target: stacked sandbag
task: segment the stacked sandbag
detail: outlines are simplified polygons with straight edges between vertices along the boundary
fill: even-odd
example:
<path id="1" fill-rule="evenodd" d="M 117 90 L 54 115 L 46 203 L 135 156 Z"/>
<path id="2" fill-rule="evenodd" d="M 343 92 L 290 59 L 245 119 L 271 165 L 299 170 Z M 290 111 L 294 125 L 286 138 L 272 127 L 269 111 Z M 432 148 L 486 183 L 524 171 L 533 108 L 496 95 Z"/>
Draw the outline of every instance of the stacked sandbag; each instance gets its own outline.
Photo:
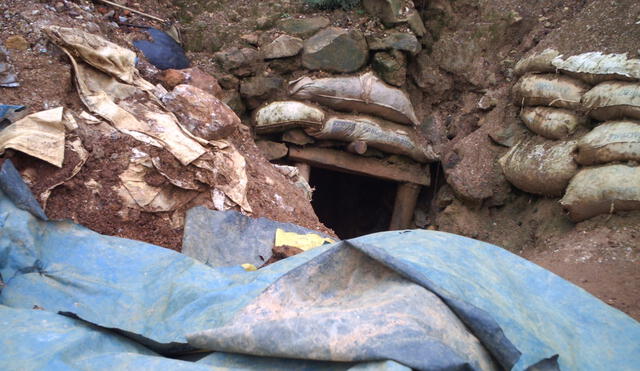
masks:
<path id="1" fill-rule="evenodd" d="M 578 222 L 601 214 L 612 213 L 618 211 L 640 210 L 640 167 L 616 164 L 606 166 L 587 168 L 580 171 L 571 181 L 565 195 L 560 202 L 564 208 L 568 210 L 571 220 Z"/>
<path id="2" fill-rule="evenodd" d="M 564 141 L 560 142 L 544 140 L 537 137 L 520 142 L 511 148 L 499 161 L 504 174 L 508 181 L 518 188 L 526 192 L 547 196 L 561 196 L 572 178 L 579 169 L 572 157 L 577 145 L 577 141 Z"/>
<path id="3" fill-rule="evenodd" d="M 301 127 L 305 128 L 310 127 L 321 127 L 325 119 L 325 115 L 324 111 L 317 107 L 307 104 L 295 101 L 278 101 L 266 105 L 257 110 L 254 115 L 255 129 L 258 134 L 284 131 L 284 130 Z"/>
<path id="4" fill-rule="evenodd" d="M 564 178 L 550 176 L 558 173 L 550 170 L 541 172 L 541 168 L 558 167 L 560 163 L 568 175 L 570 169 L 578 173 L 570 181 L 561 202 L 572 220 L 581 221 L 597 215 L 625 210 L 640 210 L 640 120 L 640 101 L 640 60 L 627 58 L 627 54 L 603 54 L 599 52 L 591 52 L 565 58 L 555 51 L 550 49 L 524 59 L 517 66 L 517 75 L 524 75 L 514 87 L 514 103 L 523 106 L 520 117 L 529 129 L 540 136 L 556 140 L 577 135 L 579 127 L 586 123 L 585 114 L 595 120 L 604 121 L 580 138 L 548 147 L 523 142 L 513 148 L 500 160 L 507 179 L 517 187 L 531 193 L 557 196 Z M 542 180 L 538 176 L 556 182 L 548 186 L 557 192 L 549 192 L 548 188 L 543 192 Z M 539 169 L 533 169 L 535 160 L 541 160 Z M 574 143 L 574 150 L 569 151 L 569 143 Z M 569 157 L 574 157 L 576 163 L 570 162 Z M 578 165 L 591 166 L 578 169 Z M 556 74 L 548 74 L 555 70 Z"/>
<path id="5" fill-rule="evenodd" d="M 572 109 L 580 109 L 582 97 L 589 87 L 586 83 L 573 78 L 556 74 L 530 74 L 522 77 L 514 87 L 514 92 L 515 102 L 527 106 L 547 106 Z"/>
<path id="6" fill-rule="evenodd" d="M 416 132 L 411 128 L 376 118 L 364 116 L 333 116 L 328 118 L 321 128 L 307 128 L 306 133 L 315 138 L 353 142 L 361 141 L 372 147 L 388 153 L 404 155 L 422 163 L 436 160 L 436 155 L 426 143 L 422 143 Z"/>
<path id="7" fill-rule="evenodd" d="M 421 163 L 437 161 L 437 157 L 432 148 L 423 137 L 418 134 L 414 127 L 418 122 L 412 105 L 408 97 L 402 90 L 390 86 L 369 72 L 358 76 L 319 78 L 303 77 L 290 83 L 290 95 L 294 100 L 269 103 L 257 109 L 254 115 L 255 131 L 259 134 L 268 134 L 285 131 L 282 137 L 299 145 L 311 145 L 317 140 L 326 145 L 333 142 L 351 152 L 361 155 L 370 155 L 377 150 L 390 154 L 406 156 L 417 162 Z M 298 100 L 311 101 L 327 106 L 327 109 Z M 334 111 L 348 111 L 353 115 L 336 115 Z M 304 129 L 303 135 L 308 135 L 308 138 L 299 138 L 301 134 L 300 129 Z"/>
<path id="8" fill-rule="evenodd" d="M 520 118 L 531 131 L 546 138 L 555 140 L 564 138 L 574 133 L 580 125 L 586 124 L 586 117 L 573 111 L 563 109 L 540 106 L 534 107 L 526 107 L 521 110 Z"/>
<path id="9" fill-rule="evenodd" d="M 636 121 L 626 120 L 624 121 L 612 121 L 604 123 L 600 125 L 579 140 L 578 145 L 578 150 L 576 158 L 577 162 L 582 165 L 589 165 L 602 164 L 619 161 L 631 161 L 640 162 L 640 122 Z"/>
<path id="10" fill-rule="evenodd" d="M 589 111 L 589 115 L 598 120 L 610 120 L 630 118 L 636 119 L 640 119 L 640 83 L 636 82 L 606 81 L 597 85 L 583 96 L 582 101 L 585 108 Z"/>
<path id="11" fill-rule="evenodd" d="M 322 78 L 318 79 L 304 77 L 290 83 L 290 94 L 294 99 L 314 101 L 339 111 L 356 112 L 375 115 L 401 124 L 412 125 L 418 125 L 418 121 L 411 103 L 408 97 L 402 90 L 389 86 L 370 72 L 369 72 L 359 76 Z"/>

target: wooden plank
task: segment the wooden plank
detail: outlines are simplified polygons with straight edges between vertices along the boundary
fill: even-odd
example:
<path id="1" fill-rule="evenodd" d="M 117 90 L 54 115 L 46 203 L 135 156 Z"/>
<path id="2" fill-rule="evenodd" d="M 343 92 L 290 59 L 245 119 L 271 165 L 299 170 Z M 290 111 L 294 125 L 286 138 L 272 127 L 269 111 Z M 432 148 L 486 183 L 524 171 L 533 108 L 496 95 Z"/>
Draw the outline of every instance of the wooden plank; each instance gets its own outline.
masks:
<path id="1" fill-rule="evenodd" d="M 421 187 L 420 185 L 411 183 L 402 183 L 398 184 L 394 207 L 389 228 L 389 230 L 398 230 L 410 228 L 415 208 Z"/>
<path id="2" fill-rule="evenodd" d="M 331 149 L 310 147 L 300 148 L 290 146 L 288 158 L 296 162 L 303 162 L 314 166 L 361 175 L 375 177 L 387 180 L 402 182 L 413 183 L 428 186 L 430 182 L 429 170 L 421 165 L 408 159 L 405 161 L 394 161 L 390 159 L 378 159 L 360 156 L 341 151 Z"/>

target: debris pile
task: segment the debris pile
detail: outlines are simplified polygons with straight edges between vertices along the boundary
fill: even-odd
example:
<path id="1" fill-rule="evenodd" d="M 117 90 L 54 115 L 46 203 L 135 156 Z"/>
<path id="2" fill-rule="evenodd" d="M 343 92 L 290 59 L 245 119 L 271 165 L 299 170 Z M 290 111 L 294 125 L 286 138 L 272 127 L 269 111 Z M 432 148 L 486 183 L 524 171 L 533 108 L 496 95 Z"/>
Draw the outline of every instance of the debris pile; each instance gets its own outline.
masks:
<path id="1" fill-rule="evenodd" d="M 581 221 L 600 214 L 640 209 L 640 180 L 638 173 L 640 158 L 640 78 L 640 60 L 627 58 L 626 54 L 606 54 L 591 52 L 564 58 L 556 50 L 548 49 L 542 52 L 523 59 L 516 66 L 515 71 L 523 75 L 514 87 L 515 104 L 522 105 L 521 118 L 528 128 L 539 136 L 525 139 L 515 145 L 499 160 L 506 178 L 515 186 L 527 192 L 549 196 L 564 196 L 560 202 L 574 221 Z M 590 131 L 589 119 L 594 120 L 594 128 Z"/>

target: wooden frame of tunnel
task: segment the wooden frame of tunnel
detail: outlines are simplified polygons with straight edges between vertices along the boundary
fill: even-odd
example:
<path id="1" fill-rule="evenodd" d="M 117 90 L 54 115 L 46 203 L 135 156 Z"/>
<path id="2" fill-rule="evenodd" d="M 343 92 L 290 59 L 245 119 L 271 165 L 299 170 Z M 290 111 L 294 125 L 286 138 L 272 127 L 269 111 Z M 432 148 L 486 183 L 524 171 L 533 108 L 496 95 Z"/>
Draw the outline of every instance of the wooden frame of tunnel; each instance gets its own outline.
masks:
<path id="1" fill-rule="evenodd" d="M 421 187 L 430 185 L 430 176 L 428 168 L 412 161 L 394 161 L 390 159 L 379 159 L 360 156 L 337 150 L 311 147 L 303 148 L 291 146 L 289 150 L 288 158 L 296 163 L 301 172 L 302 176 L 309 180 L 310 165 L 336 171 L 351 173 L 359 175 L 379 178 L 392 181 L 399 182 L 397 189 L 389 230 L 396 230 L 409 228 Z"/>

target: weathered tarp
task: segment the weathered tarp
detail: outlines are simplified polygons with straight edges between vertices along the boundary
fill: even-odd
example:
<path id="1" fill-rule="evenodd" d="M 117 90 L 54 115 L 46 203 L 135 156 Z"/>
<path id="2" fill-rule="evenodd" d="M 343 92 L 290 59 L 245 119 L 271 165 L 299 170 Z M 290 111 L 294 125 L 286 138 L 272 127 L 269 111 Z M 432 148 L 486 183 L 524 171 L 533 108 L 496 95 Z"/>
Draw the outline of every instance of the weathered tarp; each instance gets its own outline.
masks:
<path id="1" fill-rule="evenodd" d="M 64 354 L 70 365 L 85 359 L 84 369 L 136 368 L 143 369 L 174 368 L 152 352 L 176 356 L 192 350 L 218 351 L 191 365 L 206 365 L 216 370 L 282 368 L 313 369 L 348 367 L 366 361 L 365 369 L 392 369 L 404 366 L 420 369 L 477 369 L 497 366 L 521 370 L 545 360 L 548 368 L 591 370 L 629 370 L 640 364 L 640 325 L 636 321 L 548 271 L 495 246 L 446 233 L 423 231 L 400 231 L 380 233 L 316 248 L 250 273 L 239 267 L 211 268 L 179 253 L 140 242 L 104 236 L 69 222 L 44 222 L 17 208 L 0 193 L 0 272 L 5 283 L 0 294 L 0 305 L 33 312 L 32 327 L 12 321 L 15 316 L 4 316 L 2 338 L 17 342 L 11 353 L 0 355 L 0 369 L 17 369 L 16 364 L 28 359 L 34 343 L 52 359 Z M 34 304 L 56 318 L 65 312 L 101 328 L 100 332 L 119 345 L 106 353 L 102 347 L 85 346 L 81 355 L 75 351 L 80 342 L 34 342 L 24 334 L 36 337 L 43 331 Z M 36 369 L 49 363 L 21 363 L 19 369 Z M 148 349 L 134 348 L 129 339 Z M 147 365 L 142 357 L 154 357 Z"/>
<path id="2" fill-rule="evenodd" d="M 302 234 L 314 233 L 326 237 L 330 236 L 294 224 L 277 222 L 266 218 L 253 218 L 232 210 L 222 211 L 211 210 L 201 206 L 188 210 L 186 214 L 182 248 L 182 253 L 212 267 L 247 264 L 251 264 L 257 267 L 261 267 L 271 258 L 277 229 Z"/>

